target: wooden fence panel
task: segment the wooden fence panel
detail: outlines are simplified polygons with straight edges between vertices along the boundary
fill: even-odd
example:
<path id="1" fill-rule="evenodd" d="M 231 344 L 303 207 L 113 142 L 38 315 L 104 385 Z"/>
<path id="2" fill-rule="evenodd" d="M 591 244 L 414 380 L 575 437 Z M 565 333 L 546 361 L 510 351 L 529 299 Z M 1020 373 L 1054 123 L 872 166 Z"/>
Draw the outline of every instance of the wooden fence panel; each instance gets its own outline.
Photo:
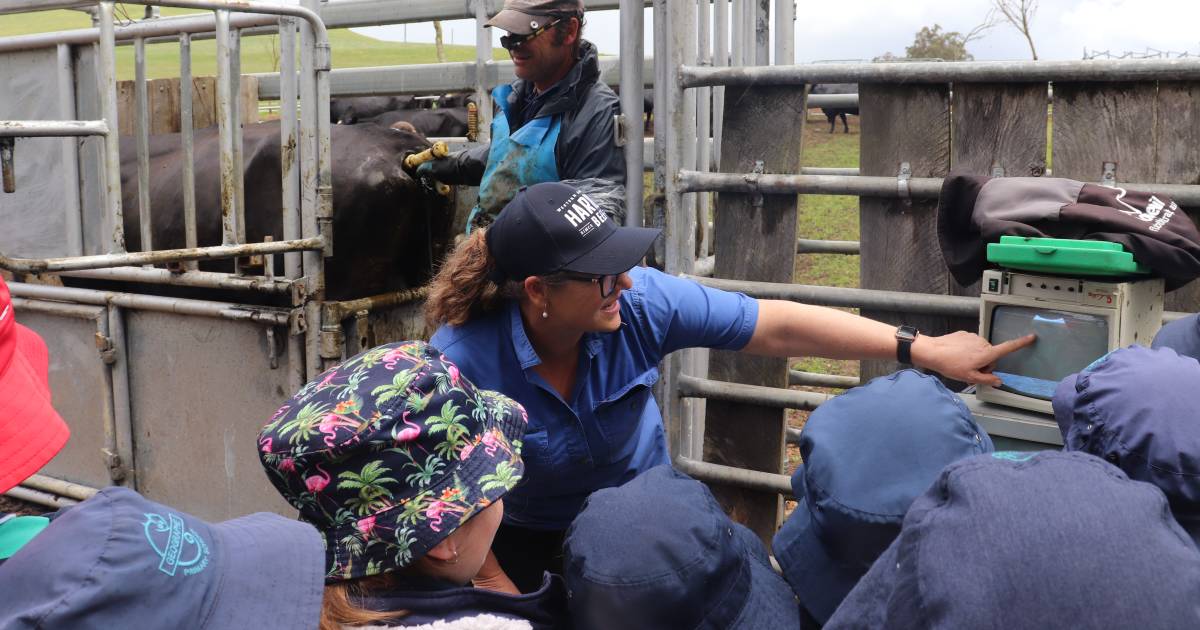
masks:
<path id="1" fill-rule="evenodd" d="M 992 175 L 997 168 L 1002 169 L 1004 176 L 1015 177 L 1041 176 L 1046 171 L 1047 143 L 1047 84 L 982 84 L 966 83 L 955 86 L 952 97 L 951 163 L 954 170 L 981 175 Z M 966 286 L 959 285 L 951 276 L 949 280 L 949 294 L 976 297 L 980 294 L 979 281 Z M 977 318 L 954 318 L 950 321 L 954 328 L 975 332 L 978 328 Z"/>
<path id="2" fill-rule="evenodd" d="M 902 163 L 909 163 L 913 177 L 942 177 L 948 172 L 950 161 L 949 85 L 874 85 L 860 83 L 861 138 L 860 165 L 861 175 L 897 177 Z M 865 288 L 948 295 L 951 281 L 940 252 L 936 235 L 936 200 L 906 200 L 863 196 L 860 200 L 860 285 Z M 918 327 L 924 334 L 939 335 L 951 329 L 952 324 L 947 317 L 921 316 L 894 312 L 862 310 L 864 316 L 895 324 L 906 323 Z M 897 370 L 899 366 L 894 360 L 860 362 L 863 381 Z"/>
<path id="3" fill-rule="evenodd" d="M 720 193 L 715 214 L 715 277 L 733 279 L 788 283 L 793 281 L 798 201 L 796 196 Z M 759 161 L 766 173 L 798 173 L 801 165 L 801 144 L 806 111 L 806 93 L 793 87 L 728 88 L 725 102 L 738 104 L 725 109 L 721 167 L 724 172 L 752 172 Z M 705 461 L 780 474 L 785 454 L 785 416 L 782 410 L 759 406 L 735 404 L 708 400 L 703 450 Z M 768 545 L 782 519 L 782 499 L 776 493 L 751 491 L 743 488 L 710 484 L 726 511 L 757 533 Z M 776 387 L 787 387 L 787 360 L 713 351 L 709 368 L 710 379 Z"/>
<path id="4" fill-rule="evenodd" d="M 1154 181 L 1159 183 L 1200 184 L 1200 83 L 1190 82 L 1160 82 L 1158 88 L 1158 109 L 1155 121 L 1156 154 L 1155 177 Z M 1200 281 L 1194 281 L 1166 295 L 1165 306 L 1167 310 L 1191 312 L 1200 312 Z M 1200 206 L 1183 207 L 1195 224 L 1200 225 Z"/>
<path id="5" fill-rule="evenodd" d="M 1200 85 L 1193 83 L 1139 83 L 1056 83 L 1054 87 L 1053 154 L 1053 174 L 1092 183 L 1101 181 L 1105 162 L 1116 162 L 1116 182 L 1200 184 L 1200 101 Z M 1200 283 L 1194 282 L 1167 295 L 1167 310 L 1200 311 Z M 1200 219 L 1199 208 L 1184 208 L 1194 220 Z"/>
<path id="6" fill-rule="evenodd" d="M 180 131 L 180 78 L 151 80 L 147 82 L 150 134 L 176 133 Z M 214 77 L 193 77 L 193 129 L 200 129 L 217 125 L 216 102 L 216 83 Z M 136 111 L 136 101 L 133 81 L 118 82 L 118 114 L 120 134 L 124 136 L 133 136 Z M 239 104 L 242 124 L 254 124 L 259 121 L 258 108 L 258 81 L 257 77 L 243 76 Z"/>

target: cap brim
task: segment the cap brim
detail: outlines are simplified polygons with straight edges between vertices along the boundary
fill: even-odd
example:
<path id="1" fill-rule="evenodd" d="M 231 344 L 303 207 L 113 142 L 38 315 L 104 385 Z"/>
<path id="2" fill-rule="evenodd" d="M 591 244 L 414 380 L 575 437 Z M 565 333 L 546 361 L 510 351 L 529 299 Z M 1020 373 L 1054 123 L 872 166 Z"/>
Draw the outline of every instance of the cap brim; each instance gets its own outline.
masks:
<path id="1" fill-rule="evenodd" d="M 48 357 L 45 344 L 34 332 L 23 326 L 15 324 L 16 347 L 8 367 L 0 376 L 0 444 L 0 492 L 7 491 L 38 471 L 60 451 L 69 437 L 69 428 L 52 406 L 46 375 Z"/>
<path id="2" fill-rule="evenodd" d="M 901 540 L 897 539 L 883 553 L 849 593 L 824 626 L 831 630 L 838 628 L 882 628 L 887 615 L 888 601 L 895 587 L 899 545 Z"/>
<path id="3" fill-rule="evenodd" d="M 619 227 L 589 251 L 563 266 L 560 270 L 581 273 L 603 275 L 617 274 L 627 271 L 639 263 L 650 249 L 661 232 L 660 228 Z"/>
<path id="4" fill-rule="evenodd" d="M 532 15 L 511 9 L 504 9 L 484 24 L 488 27 L 497 27 L 516 35 L 527 35 L 555 19 L 554 16 L 542 15 Z"/>
<path id="5" fill-rule="evenodd" d="M 755 553 L 751 550 L 762 547 L 761 541 L 749 530 L 743 527 L 733 527 L 741 540 L 742 546 L 750 556 L 750 586 L 747 600 L 737 618 L 728 627 L 732 629 L 793 628 L 800 628 L 800 610 L 794 594 L 785 581 L 771 567 L 767 556 Z"/>
<path id="6" fill-rule="evenodd" d="M 786 580 L 802 604 L 817 621 L 825 623 L 866 572 L 866 568 L 848 567 L 837 562 L 831 557 L 819 538 L 805 499 L 801 498 L 797 506 L 773 539 L 773 551 Z"/>
<path id="7" fill-rule="evenodd" d="M 324 585 L 324 546 L 320 536 L 311 525 L 272 514 L 259 513 L 209 526 L 218 542 L 216 548 L 231 551 L 223 560 L 222 584 L 207 625 L 216 628 L 253 628 L 257 630 L 286 630 L 315 627 L 320 617 Z"/>

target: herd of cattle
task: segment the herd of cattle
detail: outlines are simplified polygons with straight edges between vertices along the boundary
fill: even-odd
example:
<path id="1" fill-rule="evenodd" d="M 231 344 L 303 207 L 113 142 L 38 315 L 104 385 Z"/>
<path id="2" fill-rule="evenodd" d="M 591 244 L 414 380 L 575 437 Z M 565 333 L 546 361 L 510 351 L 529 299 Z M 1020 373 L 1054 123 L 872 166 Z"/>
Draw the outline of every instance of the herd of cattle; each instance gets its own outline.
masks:
<path id="1" fill-rule="evenodd" d="M 405 172 L 401 163 L 406 154 L 428 148 L 430 137 L 460 137 L 468 135 L 467 106 L 473 95 L 449 95 L 435 98 L 396 96 L 339 98 L 330 100 L 331 132 L 334 256 L 326 263 L 327 298 L 337 300 L 398 290 L 418 285 L 429 276 L 438 250 L 446 245 L 453 220 L 451 202 Z M 280 123 L 276 120 L 243 127 L 245 242 L 262 242 L 267 236 L 282 240 L 282 217 Z M 163 134 L 150 137 L 150 199 L 153 249 L 184 248 L 183 205 L 184 156 L 179 134 Z M 216 127 L 197 130 L 194 135 L 194 165 L 198 245 L 206 246 L 222 244 L 219 169 L 219 139 Z M 121 138 L 121 174 L 126 239 L 130 251 L 140 250 L 137 156 L 133 137 Z M 814 87 L 813 93 L 855 92 L 853 84 Z M 833 131 L 836 117 L 857 114 L 857 110 L 825 109 Z M 646 120 L 652 118 L 653 100 L 648 94 L 645 101 Z M 209 270 L 229 270 L 229 263 L 207 263 Z"/>

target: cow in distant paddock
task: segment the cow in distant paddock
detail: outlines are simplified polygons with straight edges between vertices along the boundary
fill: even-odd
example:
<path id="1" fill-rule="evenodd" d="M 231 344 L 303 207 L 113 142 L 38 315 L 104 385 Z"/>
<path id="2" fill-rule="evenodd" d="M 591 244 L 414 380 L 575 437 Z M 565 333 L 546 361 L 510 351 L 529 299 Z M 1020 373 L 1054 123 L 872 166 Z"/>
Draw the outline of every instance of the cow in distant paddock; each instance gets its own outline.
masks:
<path id="1" fill-rule="evenodd" d="M 418 286 L 431 274 L 431 254 L 448 238 L 451 215 L 447 200 L 424 188 L 403 170 L 401 162 L 405 154 L 431 146 L 424 136 L 409 131 L 361 125 L 332 125 L 330 129 L 333 198 L 333 257 L 326 260 L 327 299 L 336 300 L 366 296 Z M 283 240 L 279 121 L 243 126 L 246 242 L 261 242 L 268 236 Z M 182 157 L 178 133 L 150 136 L 150 187 L 153 247 L 157 250 L 185 247 L 182 202 Z M 199 246 L 219 245 L 222 241 L 219 169 L 219 138 L 216 126 L 195 131 L 194 150 L 197 232 Z M 129 251 L 140 251 L 140 243 L 136 146 L 130 136 L 121 138 L 121 168 L 125 234 Z M 232 271 L 230 261 L 214 261 L 200 264 L 211 271 Z"/>
<path id="2" fill-rule="evenodd" d="M 373 118 L 387 112 L 398 110 L 412 109 L 418 106 L 417 101 L 410 95 L 398 96 L 371 96 L 330 98 L 330 122 L 334 124 L 354 124 L 363 120 Z"/>
<path id="3" fill-rule="evenodd" d="M 843 123 L 844 133 L 849 133 L 847 115 L 859 115 L 859 107 L 821 107 L 822 111 L 830 124 L 830 133 L 834 133 L 836 126 L 836 120 L 840 117 Z M 858 94 L 858 84 L 846 83 L 840 84 L 813 84 L 809 94 Z"/>

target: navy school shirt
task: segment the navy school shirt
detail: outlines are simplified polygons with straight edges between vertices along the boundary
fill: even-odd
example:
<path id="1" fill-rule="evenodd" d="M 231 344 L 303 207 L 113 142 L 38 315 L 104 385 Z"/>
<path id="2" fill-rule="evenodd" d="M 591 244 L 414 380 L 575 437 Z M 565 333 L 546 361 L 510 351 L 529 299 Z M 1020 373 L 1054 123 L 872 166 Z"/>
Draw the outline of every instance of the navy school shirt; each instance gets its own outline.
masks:
<path id="1" fill-rule="evenodd" d="M 565 584 L 560 576 L 545 573 L 541 587 L 533 593 L 513 595 L 466 586 L 424 576 L 400 577 L 401 582 L 395 588 L 361 599 L 360 604 L 365 608 L 382 612 L 404 610 L 408 614 L 388 624 L 402 627 L 430 624 L 440 621 L 448 622 L 488 614 L 496 617 L 529 621 L 534 630 L 559 630 L 571 627 L 567 604 Z"/>
<path id="2" fill-rule="evenodd" d="M 628 272 L 634 285 L 619 296 L 622 326 L 613 333 L 585 333 L 574 399 L 568 403 L 532 369 L 541 362 L 527 337 L 516 301 L 460 327 L 441 326 L 430 340 L 478 387 L 500 391 L 524 405 L 530 417 L 521 455 L 526 465 L 525 479 L 505 496 L 505 523 L 534 529 L 566 530 L 589 494 L 600 488 L 617 486 L 648 469 L 670 461 L 662 421 L 651 387 L 659 379 L 658 363 L 673 350 L 694 347 L 740 350 L 751 340 L 757 321 L 759 303 L 743 294 L 717 290 L 649 268 L 636 267 Z"/>

